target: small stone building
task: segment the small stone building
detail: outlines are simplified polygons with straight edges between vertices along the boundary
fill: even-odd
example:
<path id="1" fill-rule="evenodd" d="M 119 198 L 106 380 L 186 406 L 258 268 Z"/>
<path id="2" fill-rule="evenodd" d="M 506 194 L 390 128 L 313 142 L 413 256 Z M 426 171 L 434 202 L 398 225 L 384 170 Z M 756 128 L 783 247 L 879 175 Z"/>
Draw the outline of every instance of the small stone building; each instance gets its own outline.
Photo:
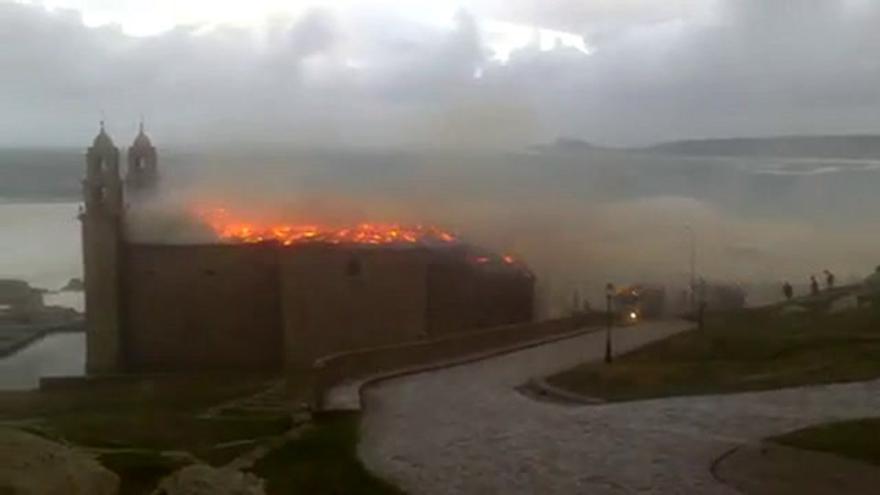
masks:
<path id="1" fill-rule="evenodd" d="M 83 182 L 85 203 L 81 216 L 83 241 L 87 335 L 87 368 L 90 373 L 138 372 L 218 369 L 271 370 L 308 365 L 317 357 L 352 349 L 411 341 L 533 319 L 534 276 L 521 264 L 511 264 L 497 257 L 473 254 L 475 249 L 465 246 L 323 244 L 312 243 L 287 246 L 272 242 L 250 244 L 221 242 L 195 245 L 147 244 L 126 240 L 124 225 L 128 198 L 150 197 L 158 185 L 157 153 L 142 128 L 129 152 L 127 177 L 124 185 L 119 172 L 119 151 L 102 127 L 87 155 L 87 176 Z"/>

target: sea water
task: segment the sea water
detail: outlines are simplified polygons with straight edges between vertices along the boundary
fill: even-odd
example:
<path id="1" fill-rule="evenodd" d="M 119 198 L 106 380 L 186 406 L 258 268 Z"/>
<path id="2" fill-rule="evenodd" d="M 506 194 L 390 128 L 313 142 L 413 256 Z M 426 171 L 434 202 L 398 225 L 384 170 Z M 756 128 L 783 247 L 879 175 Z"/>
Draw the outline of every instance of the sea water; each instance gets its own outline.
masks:
<path id="1" fill-rule="evenodd" d="M 62 202 L 29 203 L 13 202 L 0 202 L 0 278 L 25 280 L 33 287 L 50 290 L 45 297 L 46 304 L 70 307 L 83 311 L 83 292 L 56 292 L 72 278 L 82 276 L 80 232 L 77 203 Z M 62 375 L 80 375 L 84 374 L 85 336 L 82 332 L 47 336 L 15 354 L 0 360 L 0 390 L 36 388 L 41 376 Z"/>

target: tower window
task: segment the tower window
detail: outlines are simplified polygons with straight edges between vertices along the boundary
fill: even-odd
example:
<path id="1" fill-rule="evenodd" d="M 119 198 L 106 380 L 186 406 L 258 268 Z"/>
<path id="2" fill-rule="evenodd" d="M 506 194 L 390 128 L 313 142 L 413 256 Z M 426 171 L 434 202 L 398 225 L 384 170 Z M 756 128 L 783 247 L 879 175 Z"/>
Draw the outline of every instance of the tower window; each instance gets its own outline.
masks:
<path id="1" fill-rule="evenodd" d="M 92 195 L 93 203 L 98 204 L 104 204 L 106 197 L 106 187 L 99 185 L 92 188 Z"/>

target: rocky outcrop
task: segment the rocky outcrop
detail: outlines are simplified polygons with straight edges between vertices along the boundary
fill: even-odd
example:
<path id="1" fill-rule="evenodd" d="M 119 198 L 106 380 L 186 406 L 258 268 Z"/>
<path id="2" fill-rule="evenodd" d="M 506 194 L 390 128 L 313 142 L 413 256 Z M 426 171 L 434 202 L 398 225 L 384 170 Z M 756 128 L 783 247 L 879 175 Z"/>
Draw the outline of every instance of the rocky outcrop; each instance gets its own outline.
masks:
<path id="1" fill-rule="evenodd" d="M 82 279 L 78 278 L 71 278 L 59 291 L 72 291 L 79 292 L 84 291 L 85 285 Z"/>
<path id="2" fill-rule="evenodd" d="M 74 449 L 19 430 L 8 428 L 0 428 L 0 492 L 4 495 L 114 495 L 118 493 L 119 481 L 117 475 L 105 468 L 90 456 Z"/>
<path id="3" fill-rule="evenodd" d="M 162 480 L 152 495 L 265 495 L 264 481 L 254 475 L 231 469 L 220 469 L 202 464 L 187 466 Z"/>

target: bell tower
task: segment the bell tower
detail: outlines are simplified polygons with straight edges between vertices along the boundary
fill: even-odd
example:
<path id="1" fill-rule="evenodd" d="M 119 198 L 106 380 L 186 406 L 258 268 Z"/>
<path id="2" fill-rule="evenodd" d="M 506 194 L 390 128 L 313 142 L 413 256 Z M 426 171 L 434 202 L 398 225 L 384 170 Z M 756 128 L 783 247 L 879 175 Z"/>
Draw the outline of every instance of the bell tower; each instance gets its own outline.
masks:
<path id="1" fill-rule="evenodd" d="M 158 181 L 158 158 L 156 148 L 152 145 L 151 141 L 144 131 L 144 123 L 142 119 L 139 125 L 139 132 L 128 152 L 128 165 L 126 179 L 126 187 L 133 199 L 147 197 L 155 192 Z"/>
<path id="2" fill-rule="evenodd" d="M 121 367 L 121 330 L 120 291 L 121 230 L 123 210 L 123 193 L 119 167 L 119 151 L 106 131 L 102 120 L 99 131 L 86 155 L 86 176 L 83 183 L 84 208 L 80 212 L 84 269 L 87 342 L 86 366 L 88 374 L 117 373 Z"/>

